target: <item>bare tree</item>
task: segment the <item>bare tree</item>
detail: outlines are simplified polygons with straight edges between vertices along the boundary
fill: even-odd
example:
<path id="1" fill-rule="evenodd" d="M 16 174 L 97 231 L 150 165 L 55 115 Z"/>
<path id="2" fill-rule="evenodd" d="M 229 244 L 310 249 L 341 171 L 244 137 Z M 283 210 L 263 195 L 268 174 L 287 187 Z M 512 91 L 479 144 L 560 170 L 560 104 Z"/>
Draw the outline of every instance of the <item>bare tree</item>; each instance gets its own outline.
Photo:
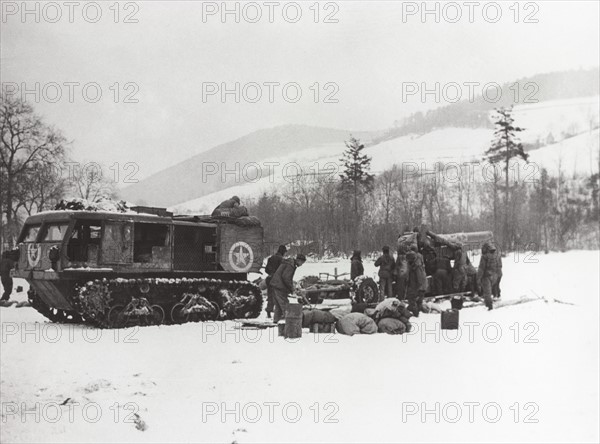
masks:
<path id="1" fill-rule="evenodd" d="M 382 192 L 382 203 L 384 211 L 384 222 L 387 226 L 390 222 L 390 216 L 393 209 L 394 202 L 397 194 L 400 192 L 399 189 L 401 185 L 401 175 L 396 165 L 393 165 L 391 169 L 385 171 L 378 177 L 376 182 L 377 186 Z"/>
<path id="2" fill-rule="evenodd" d="M 15 195 L 18 183 L 30 180 L 34 173 L 33 165 L 45 165 L 60 161 L 66 152 L 66 141 L 61 132 L 46 124 L 35 114 L 31 105 L 20 99 L 0 92 L 0 164 L 3 190 L 1 207 L 1 211 L 6 217 L 6 232 L 8 236 L 8 242 L 12 244 L 16 235 L 17 228 L 14 222 L 16 218 Z M 5 237 L 4 232 L 0 236 Z"/>
<path id="3" fill-rule="evenodd" d="M 117 194 L 116 184 L 112 179 L 104 174 L 105 169 L 99 164 L 95 162 L 88 162 L 83 165 L 77 164 L 73 170 L 71 175 L 68 179 L 70 187 L 69 190 L 73 195 L 93 202 L 102 197 L 116 198 Z"/>
<path id="4" fill-rule="evenodd" d="M 30 215 L 42 211 L 50 209 L 64 196 L 67 184 L 65 179 L 61 176 L 61 171 L 52 165 L 46 165 L 34 163 L 26 175 L 28 179 L 17 183 L 15 210 L 17 213 L 21 207 Z"/>

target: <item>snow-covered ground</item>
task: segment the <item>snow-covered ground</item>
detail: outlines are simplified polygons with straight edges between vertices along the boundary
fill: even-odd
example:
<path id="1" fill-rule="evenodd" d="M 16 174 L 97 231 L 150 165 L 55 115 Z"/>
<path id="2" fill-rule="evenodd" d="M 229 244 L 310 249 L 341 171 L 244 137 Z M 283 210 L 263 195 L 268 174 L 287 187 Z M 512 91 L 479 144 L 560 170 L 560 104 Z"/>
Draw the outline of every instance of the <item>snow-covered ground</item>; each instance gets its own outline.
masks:
<path id="1" fill-rule="evenodd" d="M 300 340 L 288 341 L 276 336 L 275 330 L 253 331 L 235 329 L 233 323 L 206 323 L 106 331 L 48 323 L 31 308 L 1 308 L 1 442 L 533 442 L 598 442 L 599 368 L 599 251 L 575 251 L 566 253 L 510 256 L 504 259 L 503 300 L 535 295 L 545 296 L 549 300 L 506 307 L 489 312 L 480 307 L 460 311 L 461 330 L 440 333 L 439 315 L 423 314 L 415 320 L 414 333 L 401 336 L 375 335 L 369 336 L 315 335 L 306 331 Z M 306 264 L 297 271 L 297 278 L 323 271 L 349 271 L 348 260 Z M 376 271 L 371 262 L 366 262 L 367 275 Z"/>

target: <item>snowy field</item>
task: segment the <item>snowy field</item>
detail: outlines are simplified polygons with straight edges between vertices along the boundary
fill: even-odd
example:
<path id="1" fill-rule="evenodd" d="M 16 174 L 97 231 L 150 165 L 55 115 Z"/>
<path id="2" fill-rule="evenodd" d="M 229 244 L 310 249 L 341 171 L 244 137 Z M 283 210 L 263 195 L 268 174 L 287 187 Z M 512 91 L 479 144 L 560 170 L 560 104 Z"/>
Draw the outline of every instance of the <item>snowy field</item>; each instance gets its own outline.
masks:
<path id="1" fill-rule="evenodd" d="M 576 251 L 533 256 L 510 256 L 504 259 L 503 300 L 538 295 L 547 299 L 486 312 L 483 306 L 460 311 L 461 330 L 440 333 L 439 315 L 425 314 L 414 320 L 414 332 L 401 336 L 376 335 L 370 336 L 314 335 L 306 330 L 301 340 L 289 341 L 276 336 L 276 330 L 253 331 L 236 329 L 232 322 L 137 328 L 110 331 L 51 324 L 31 308 L 1 308 L 1 442 L 468 442 L 598 442 L 599 366 L 599 251 Z M 296 278 L 324 271 L 349 271 L 349 260 L 306 264 L 298 270 Z M 371 263 L 366 263 L 367 275 L 376 271 Z"/>

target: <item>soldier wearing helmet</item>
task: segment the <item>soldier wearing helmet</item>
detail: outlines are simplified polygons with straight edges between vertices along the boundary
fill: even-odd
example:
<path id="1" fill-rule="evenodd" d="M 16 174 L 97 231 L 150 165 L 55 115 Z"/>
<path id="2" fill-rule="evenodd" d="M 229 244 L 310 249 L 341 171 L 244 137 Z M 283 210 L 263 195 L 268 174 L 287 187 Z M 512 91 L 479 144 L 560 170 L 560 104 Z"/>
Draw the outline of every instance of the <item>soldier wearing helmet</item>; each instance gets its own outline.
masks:
<path id="1" fill-rule="evenodd" d="M 453 289 L 457 292 L 463 292 L 467 284 L 467 252 L 465 251 L 462 243 L 458 243 L 457 247 L 454 251 L 454 264 L 452 274 L 453 285 Z"/>
<path id="2" fill-rule="evenodd" d="M 420 254 L 410 250 L 406 255 L 408 267 L 407 286 L 407 290 L 406 294 L 409 304 L 408 309 L 412 312 L 414 316 L 418 316 L 421 310 L 423 299 L 427 286 L 426 274 L 422 258 Z"/>
<path id="3" fill-rule="evenodd" d="M 485 242 L 482 247 L 482 253 L 477 274 L 477 282 L 485 302 L 486 307 L 490 310 L 493 310 L 492 294 L 496 287 L 502 274 L 502 264 L 501 257 L 494 243 L 490 242 Z"/>

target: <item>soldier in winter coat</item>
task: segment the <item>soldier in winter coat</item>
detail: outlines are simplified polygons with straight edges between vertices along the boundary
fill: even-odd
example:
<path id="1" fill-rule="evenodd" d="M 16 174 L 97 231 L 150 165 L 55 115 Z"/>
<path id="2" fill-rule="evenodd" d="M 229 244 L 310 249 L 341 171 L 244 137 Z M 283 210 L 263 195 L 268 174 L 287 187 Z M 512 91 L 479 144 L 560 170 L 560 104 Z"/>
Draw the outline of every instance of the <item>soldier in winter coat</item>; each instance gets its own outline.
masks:
<path id="1" fill-rule="evenodd" d="M 288 249 L 283 245 L 279 245 L 277 253 L 268 258 L 265 270 L 267 274 L 266 282 L 267 286 L 267 305 L 266 309 L 267 317 L 270 318 L 274 308 L 274 291 L 270 284 L 273 276 L 281 264 L 284 256 Z"/>
<path id="2" fill-rule="evenodd" d="M 449 294 L 451 291 L 451 279 L 452 267 L 450 261 L 447 257 L 440 257 L 436 259 L 436 267 L 435 271 L 433 275 L 433 294 L 436 295 Z"/>
<path id="3" fill-rule="evenodd" d="M 355 249 L 351 258 L 351 270 L 350 274 L 351 280 L 354 280 L 356 277 L 364 275 L 364 267 L 362 262 L 361 251 Z"/>
<path id="4" fill-rule="evenodd" d="M 404 246 L 399 247 L 395 267 L 395 273 L 394 293 L 397 298 L 401 300 L 405 299 L 406 293 L 406 284 L 408 273 L 408 266 L 406 258 L 407 248 Z"/>
<path id="5" fill-rule="evenodd" d="M 427 286 L 426 275 L 422 258 L 420 254 L 413 251 L 411 251 L 406 255 L 408 266 L 407 289 L 407 297 L 409 304 L 408 309 L 412 312 L 414 316 L 419 316 L 424 296 Z"/>
<path id="6" fill-rule="evenodd" d="M 295 259 L 284 259 L 273 276 L 270 282 L 270 286 L 273 288 L 274 304 L 274 310 L 273 321 L 276 323 L 284 317 L 288 306 L 289 305 L 288 296 L 294 292 L 294 287 L 293 278 L 297 267 L 301 266 L 306 261 L 306 257 L 302 254 L 298 254 Z"/>
<path id="7" fill-rule="evenodd" d="M 379 297 L 380 301 L 388 297 L 393 297 L 393 276 L 395 265 L 394 258 L 390 254 L 389 246 L 384 246 L 382 250 L 383 254 L 376 261 L 374 265 L 380 269 L 378 273 L 380 280 L 380 293 Z"/>
<path id="8" fill-rule="evenodd" d="M 2 285 L 4 290 L 1 299 L 3 305 L 8 302 L 12 293 L 13 287 L 13 280 L 10 274 L 11 269 L 15 268 L 16 259 L 14 254 L 10 251 L 4 251 L 1 256 L 0 263 L 0 276 Z"/>
<path id="9" fill-rule="evenodd" d="M 486 242 L 482 248 L 482 253 L 477 273 L 477 280 L 478 286 L 481 290 L 484 301 L 488 310 L 493 310 L 492 293 L 502 274 L 502 264 L 501 257 L 494 244 Z"/>
<path id="10" fill-rule="evenodd" d="M 218 216 L 222 214 L 222 210 L 226 210 L 235 208 L 240 206 L 241 202 L 239 197 L 237 196 L 232 196 L 231 198 L 224 201 L 219 204 L 213 211 L 212 215 L 214 216 Z"/>
<path id="11" fill-rule="evenodd" d="M 453 284 L 453 288 L 456 292 L 460 292 L 464 291 L 467 285 L 467 254 L 465 250 L 464 252 L 461 244 L 460 248 L 456 249 L 454 253 L 454 265 L 452 273 Z"/>

